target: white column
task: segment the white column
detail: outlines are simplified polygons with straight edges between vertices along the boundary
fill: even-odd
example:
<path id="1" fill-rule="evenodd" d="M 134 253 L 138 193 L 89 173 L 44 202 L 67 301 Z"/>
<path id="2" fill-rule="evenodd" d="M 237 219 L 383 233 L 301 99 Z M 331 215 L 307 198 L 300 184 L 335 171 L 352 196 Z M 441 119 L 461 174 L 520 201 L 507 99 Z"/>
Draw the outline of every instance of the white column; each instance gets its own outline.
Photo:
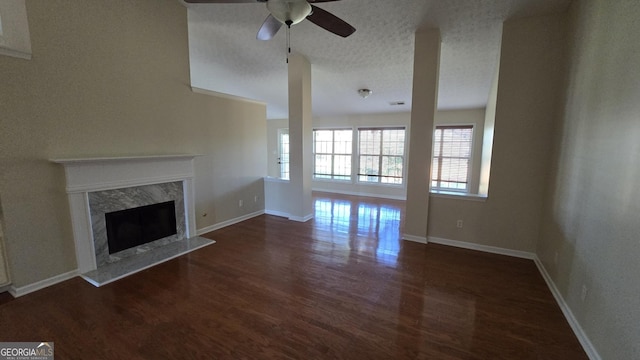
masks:
<path id="1" fill-rule="evenodd" d="M 426 29 L 415 32 L 414 68 L 411 119 L 410 140 L 407 185 L 406 217 L 403 239 L 423 242 L 427 242 L 427 230 L 432 149 L 434 122 L 435 113 L 437 109 L 440 49 L 441 39 L 439 29 Z"/>
<path id="2" fill-rule="evenodd" d="M 305 222 L 313 217 L 313 208 L 311 192 L 312 178 L 312 127 L 311 94 L 311 65 L 306 58 L 298 54 L 293 54 L 289 57 L 288 72 L 289 125 L 290 153 L 290 220 Z"/>

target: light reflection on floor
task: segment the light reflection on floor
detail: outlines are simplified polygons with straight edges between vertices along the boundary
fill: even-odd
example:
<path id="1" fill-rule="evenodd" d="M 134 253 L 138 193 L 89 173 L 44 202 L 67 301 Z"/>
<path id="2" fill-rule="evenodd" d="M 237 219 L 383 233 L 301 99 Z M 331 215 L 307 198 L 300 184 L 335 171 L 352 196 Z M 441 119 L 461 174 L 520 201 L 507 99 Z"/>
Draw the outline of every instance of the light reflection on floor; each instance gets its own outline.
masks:
<path id="1" fill-rule="evenodd" d="M 381 263 L 395 267 L 400 249 L 401 233 L 401 205 L 387 204 L 378 203 L 379 200 L 366 198 L 348 197 L 354 200 L 349 200 L 342 198 L 332 198 L 324 196 L 315 196 L 314 201 L 314 229 L 314 238 L 319 241 L 314 246 L 314 250 L 323 251 L 328 250 L 345 252 L 344 261 L 349 261 L 349 255 L 355 254 L 375 257 Z"/>

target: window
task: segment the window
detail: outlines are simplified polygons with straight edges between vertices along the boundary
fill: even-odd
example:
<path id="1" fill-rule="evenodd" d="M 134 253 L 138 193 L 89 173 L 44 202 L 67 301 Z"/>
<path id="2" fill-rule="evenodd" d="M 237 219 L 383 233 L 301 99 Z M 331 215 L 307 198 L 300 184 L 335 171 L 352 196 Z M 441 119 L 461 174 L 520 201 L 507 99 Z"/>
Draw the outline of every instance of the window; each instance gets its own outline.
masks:
<path id="1" fill-rule="evenodd" d="M 359 136 L 359 165 L 358 180 L 362 182 L 392 184 L 403 184 L 403 178 L 404 151 L 405 137 L 405 128 L 362 128 L 358 130 Z"/>
<path id="2" fill-rule="evenodd" d="M 25 0 L 4 1 L 0 0 L 0 11 L 1 15 L 0 22 L 0 56 L 5 55 L 30 60 L 32 52 L 31 49 L 31 42 L 29 34 L 27 12 Z"/>
<path id="3" fill-rule="evenodd" d="M 351 180 L 352 141 L 352 130 L 338 129 L 325 129 L 321 130 L 314 130 L 313 153 L 314 151 L 314 179 Z"/>
<path id="4" fill-rule="evenodd" d="M 440 190 L 464 192 L 469 192 L 469 179 L 473 133 L 473 126 L 437 126 L 434 135 L 434 143 L 431 187 L 435 190 Z"/>
<path id="5" fill-rule="evenodd" d="M 278 155 L 279 173 L 279 177 L 282 179 L 289 180 L 290 176 L 289 169 L 289 133 L 287 128 L 282 129 L 278 129 Z"/>
<path id="6" fill-rule="evenodd" d="M 0 13 L 0 46 L 3 45 L 5 45 L 3 29 L 2 18 Z"/>

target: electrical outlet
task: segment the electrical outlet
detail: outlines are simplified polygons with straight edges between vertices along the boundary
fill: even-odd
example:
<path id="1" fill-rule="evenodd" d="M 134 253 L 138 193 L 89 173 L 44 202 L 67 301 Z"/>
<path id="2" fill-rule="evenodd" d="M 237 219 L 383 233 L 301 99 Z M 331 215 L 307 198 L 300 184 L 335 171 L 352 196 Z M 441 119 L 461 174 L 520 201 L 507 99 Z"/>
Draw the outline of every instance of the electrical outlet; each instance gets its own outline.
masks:
<path id="1" fill-rule="evenodd" d="M 581 296 L 581 301 L 584 301 L 587 295 L 588 291 L 587 287 L 585 286 L 587 285 L 583 285 L 582 287 Z"/>
<path id="2" fill-rule="evenodd" d="M 558 253 L 556 250 L 554 257 L 554 265 L 557 265 L 558 263 Z"/>
<path id="3" fill-rule="evenodd" d="M 258 196 L 256 194 L 254 197 L 254 201 L 256 204 L 258 200 Z"/>
<path id="4" fill-rule="evenodd" d="M 239 200 L 239 207 L 243 207 L 243 200 Z"/>
<path id="5" fill-rule="evenodd" d="M 457 220 L 456 227 L 459 228 L 463 228 L 463 220 Z"/>

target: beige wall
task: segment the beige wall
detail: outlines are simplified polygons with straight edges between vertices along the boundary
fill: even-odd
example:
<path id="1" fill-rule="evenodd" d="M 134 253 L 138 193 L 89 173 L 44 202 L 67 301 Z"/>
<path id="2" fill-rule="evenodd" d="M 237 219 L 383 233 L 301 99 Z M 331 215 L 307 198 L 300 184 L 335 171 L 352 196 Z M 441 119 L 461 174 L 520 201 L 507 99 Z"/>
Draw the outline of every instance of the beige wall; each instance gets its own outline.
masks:
<path id="1" fill-rule="evenodd" d="M 634 0 L 614 1 L 586 0 L 574 1 L 570 9 L 568 72 L 564 101 L 561 107 L 561 121 L 556 129 L 552 171 L 548 179 L 548 190 L 537 253 L 576 318 L 603 359 L 640 359 L 640 176 L 640 43 L 637 38 L 640 33 L 640 2 Z M 587 287 L 586 299 L 581 299 L 582 285 Z"/>
<path id="2" fill-rule="evenodd" d="M 560 79 L 562 74 L 563 20 L 562 16 L 547 16 L 508 21 L 504 25 L 498 87 L 489 197 L 483 202 L 437 197 L 432 196 L 428 219 L 429 236 L 529 252 L 535 251 L 538 237 L 545 177 L 548 170 L 552 130 L 556 113 L 556 100 L 560 93 Z M 456 222 L 459 218 L 464 224 L 462 229 L 456 228 Z"/>
<path id="3" fill-rule="evenodd" d="M 27 1 L 33 56 L 32 61 L 0 56 L 0 97 L 2 104 L 0 123 L 0 191 L 5 220 L 4 234 L 14 286 L 23 286 L 75 269 L 75 255 L 62 166 L 48 162 L 50 158 L 185 153 L 203 154 L 196 161 L 195 193 L 196 197 L 197 227 L 202 228 L 264 208 L 262 178 L 266 173 L 266 111 L 264 106 L 194 94 L 190 90 L 186 9 L 175 0 L 104 1 L 48 1 Z M 238 197 L 247 197 L 244 208 L 238 208 Z M 253 196 L 258 194 L 260 201 L 254 204 Z"/>

